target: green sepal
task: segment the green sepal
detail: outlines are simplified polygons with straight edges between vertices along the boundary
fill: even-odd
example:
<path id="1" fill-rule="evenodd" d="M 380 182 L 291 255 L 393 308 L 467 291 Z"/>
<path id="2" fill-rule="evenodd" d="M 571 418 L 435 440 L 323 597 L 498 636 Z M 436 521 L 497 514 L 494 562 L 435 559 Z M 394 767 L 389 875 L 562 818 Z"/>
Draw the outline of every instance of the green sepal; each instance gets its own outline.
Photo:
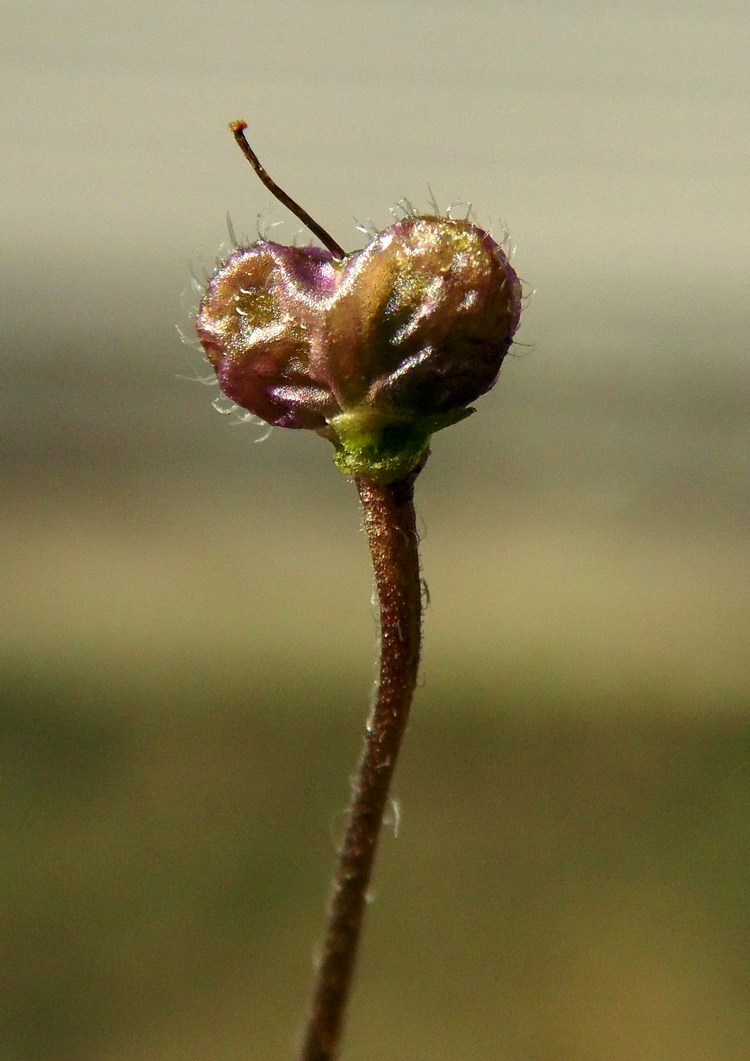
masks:
<path id="1" fill-rule="evenodd" d="M 464 420 L 474 412 L 474 408 L 463 408 L 420 418 L 419 420 L 390 420 L 382 422 L 380 417 L 366 414 L 348 413 L 335 417 L 329 423 L 330 430 L 324 433 L 335 445 L 334 462 L 341 471 L 350 476 L 365 476 L 382 485 L 403 479 L 423 464 L 428 455 L 431 435 L 436 432 Z"/>

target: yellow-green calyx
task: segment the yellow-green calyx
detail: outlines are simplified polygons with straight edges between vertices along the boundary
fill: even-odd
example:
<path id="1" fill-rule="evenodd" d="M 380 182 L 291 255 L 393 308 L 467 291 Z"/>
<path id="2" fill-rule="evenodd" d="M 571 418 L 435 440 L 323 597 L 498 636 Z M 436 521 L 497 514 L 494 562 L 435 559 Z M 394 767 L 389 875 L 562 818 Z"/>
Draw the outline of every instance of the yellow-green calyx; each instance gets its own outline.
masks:
<path id="1" fill-rule="evenodd" d="M 364 475 L 382 484 L 402 479 L 424 463 L 429 453 L 430 438 L 435 432 L 466 418 L 475 411 L 471 408 L 465 408 L 430 417 L 423 417 L 416 421 L 391 421 L 376 425 L 366 417 L 361 418 L 355 413 L 344 413 L 332 420 L 328 429 L 321 430 L 321 434 L 333 441 L 335 448 L 334 461 L 341 471 L 350 475 Z"/>

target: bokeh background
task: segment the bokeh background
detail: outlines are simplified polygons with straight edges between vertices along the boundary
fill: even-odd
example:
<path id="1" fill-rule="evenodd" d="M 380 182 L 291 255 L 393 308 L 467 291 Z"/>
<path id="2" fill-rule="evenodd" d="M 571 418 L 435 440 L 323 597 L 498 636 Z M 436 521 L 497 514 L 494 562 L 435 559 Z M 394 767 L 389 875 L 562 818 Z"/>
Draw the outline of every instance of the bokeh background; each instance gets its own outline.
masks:
<path id="1" fill-rule="evenodd" d="M 241 116 L 270 172 L 346 246 L 360 246 L 354 219 L 384 227 L 398 198 L 472 201 L 478 221 L 518 243 L 515 265 L 535 293 L 498 386 L 470 420 L 438 436 L 418 487 L 429 605 L 422 683 L 397 779 L 399 831 L 385 836 L 343 1057 L 354 1061 L 633 1061 L 739 1061 L 750 1056 L 749 986 L 750 720 L 747 287 L 750 270 L 747 16 L 730 3 L 311 2 L 114 3 L 5 4 L 2 22 L 2 595 L 0 784 L 2 815 L 0 1056 L 6 1061 L 259 1061 L 294 1057 L 344 804 L 366 712 L 375 634 L 369 564 L 353 491 L 318 438 L 239 425 L 215 414 L 200 354 L 180 341 L 195 307 L 190 275 L 203 276 L 226 241 L 226 211 L 240 234 L 255 238 L 259 216 L 286 222 L 277 238 L 292 239 L 296 229 L 249 171 L 226 128 Z"/>

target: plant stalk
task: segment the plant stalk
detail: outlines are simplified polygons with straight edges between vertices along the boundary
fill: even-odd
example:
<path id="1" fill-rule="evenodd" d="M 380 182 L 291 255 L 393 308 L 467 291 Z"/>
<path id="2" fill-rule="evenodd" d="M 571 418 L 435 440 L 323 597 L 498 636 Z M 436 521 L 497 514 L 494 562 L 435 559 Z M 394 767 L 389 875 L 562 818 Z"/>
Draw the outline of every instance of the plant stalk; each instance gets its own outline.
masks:
<path id="1" fill-rule="evenodd" d="M 358 769 L 353 784 L 347 823 L 334 878 L 323 951 L 318 967 L 300 1061 L 332 1061 L 336 1056 L 341 1037 L 344 1014 L 351 987 L 357 951 L 382 821 L 417 679 L 420 654 L 422 609 L 418 540 L 412 490 L 419 469 L 405 479 L 382 486 L 361 475 L 355 479 L 364 512 L 364 524 L 370 546 L 380 613 L 380 650 L 379 675 Z"/>

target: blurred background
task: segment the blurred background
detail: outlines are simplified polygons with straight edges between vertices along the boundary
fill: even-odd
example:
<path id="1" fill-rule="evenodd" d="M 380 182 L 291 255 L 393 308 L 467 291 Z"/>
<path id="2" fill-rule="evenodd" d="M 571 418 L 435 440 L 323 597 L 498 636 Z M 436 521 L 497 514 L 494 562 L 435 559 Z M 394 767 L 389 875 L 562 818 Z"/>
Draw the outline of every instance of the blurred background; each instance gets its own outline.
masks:
<path id="1" fill-rule="evenodd" d="M 270 173 L 348 248 L 362 245 L 353 219 L 385 228 L 396 200 L 472 201 L 478 222 L 519 245 L 513 263 L 535 293 L 499 383 L 470 420 L 437 436 L 418 488 L 428 606 L 423 677 L 396 782 L 401 827 L 385 835 L 343 1057 L 357 1061 L 633 1061 L 732 1061 L 750 1056 L 748 928 L 750 831 L 750 661 L 747 298 L 750 267 L 747 27 L 734 4 L 343 2 L 6 4 L 2 45 L 3 326 L 0 797 L 3 820 L 1 1057 L 6 1061 L 240 1061 L 294 1057 L 335 847 L 366 712 L 376 630 L 369 563 L 354 493 L 318 437 L 237 424 L 216 414 L 200 353 L 181 342 L 197 302 L 189 277 L 210 271 L 227 238 L 226 216 L 251 241 L 260 218 L 286 222 L 273 237 L 291 241 L 297 228 L 254 177 L 226 130 L 229 120 L 246 118 L 252 143 Z"/>

